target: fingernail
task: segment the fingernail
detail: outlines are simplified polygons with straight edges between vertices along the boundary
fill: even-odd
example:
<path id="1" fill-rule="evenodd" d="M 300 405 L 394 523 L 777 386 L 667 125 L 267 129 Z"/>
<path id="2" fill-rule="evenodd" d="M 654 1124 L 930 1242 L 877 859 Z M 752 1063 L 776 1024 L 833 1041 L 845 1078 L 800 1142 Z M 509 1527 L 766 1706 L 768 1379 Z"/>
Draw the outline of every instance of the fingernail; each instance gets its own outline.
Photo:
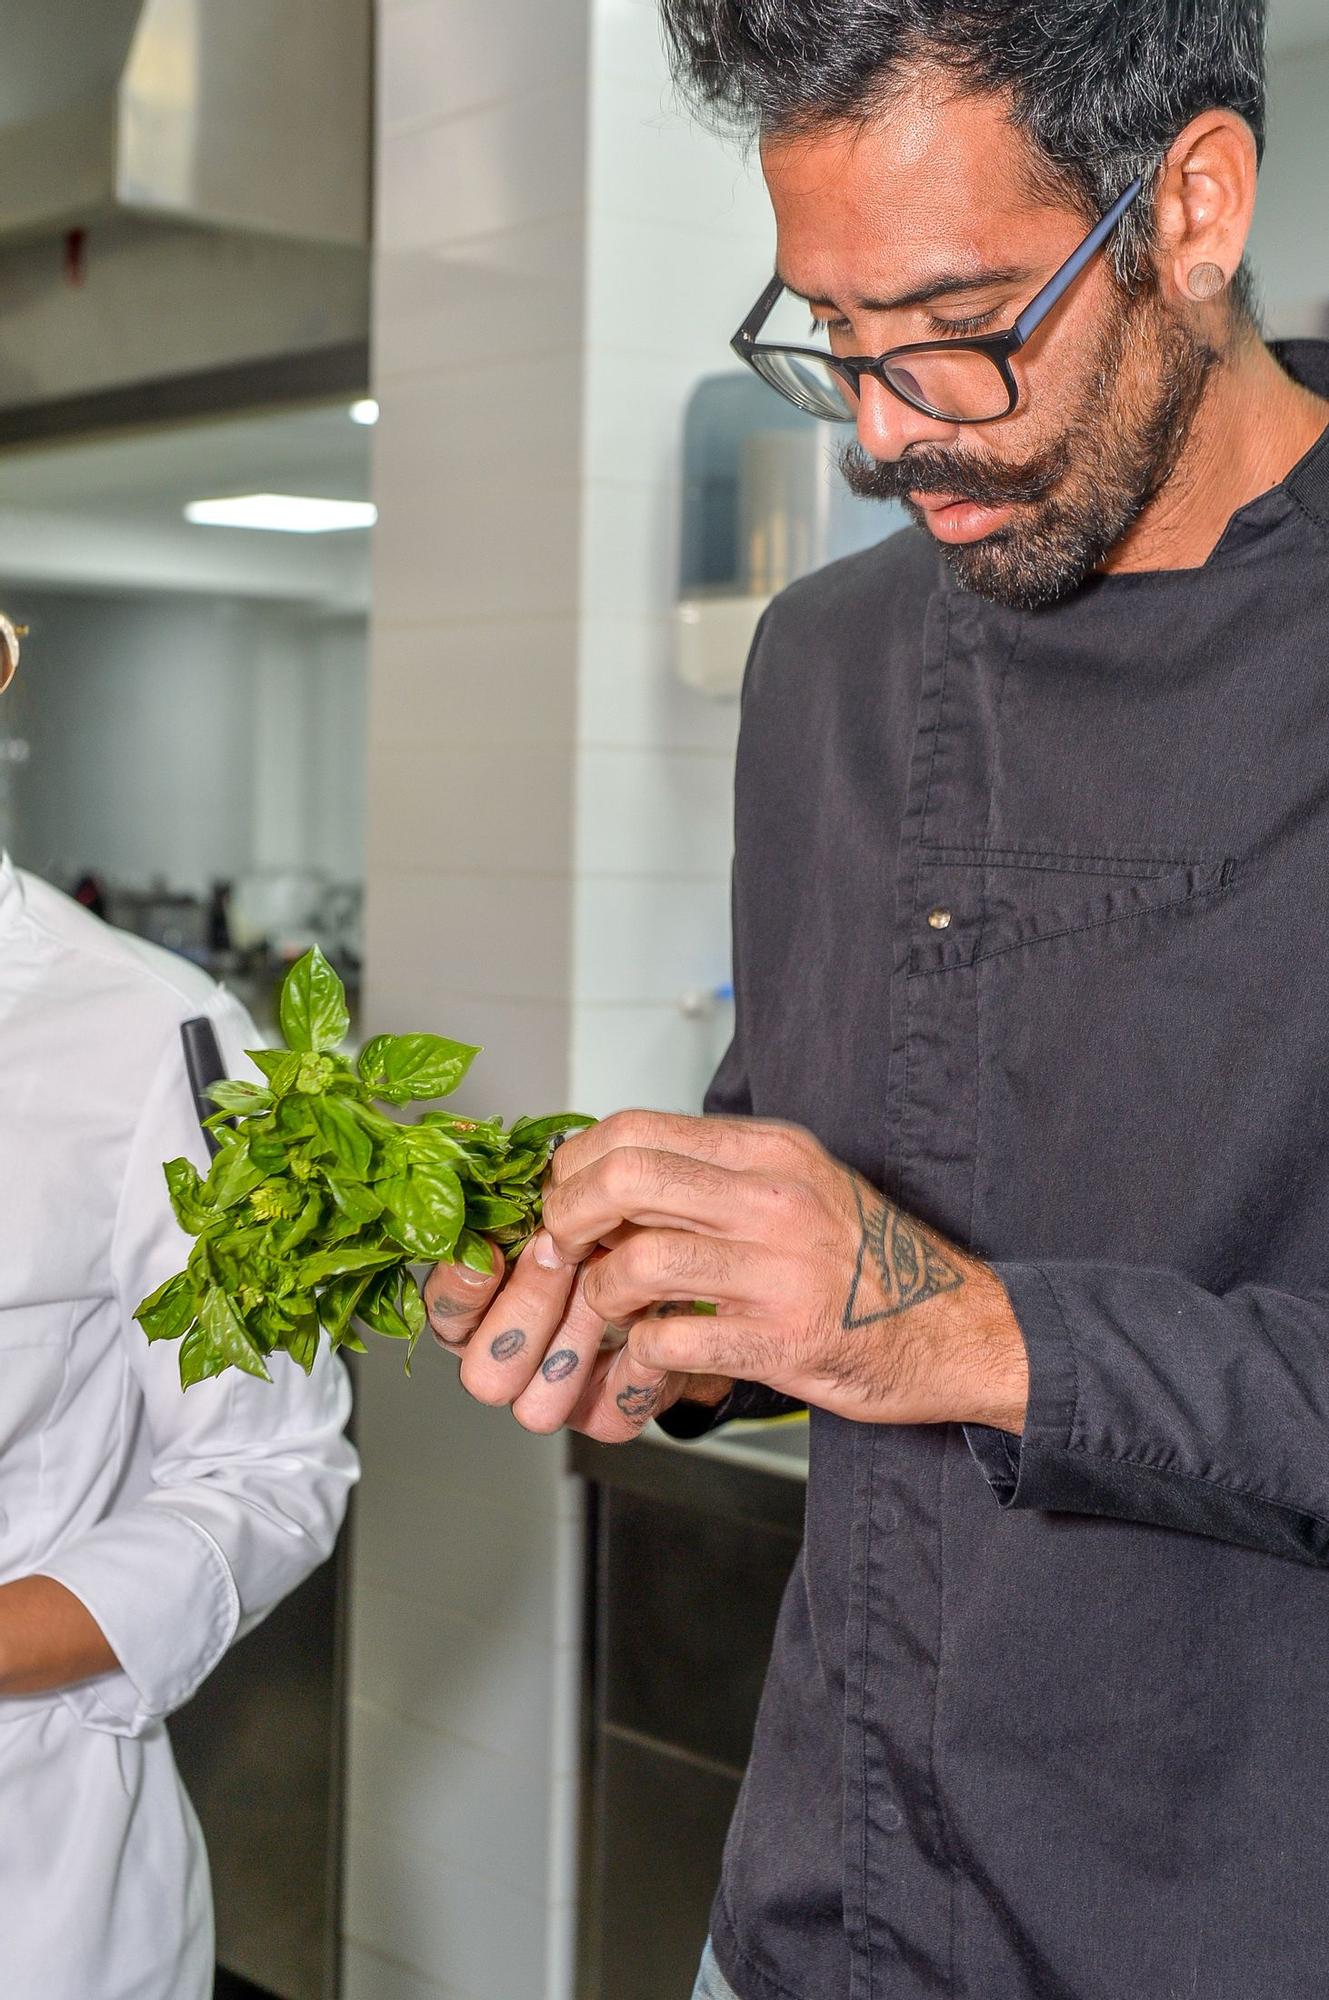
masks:
<path id="1" fill-rule="evenodd" d="M 479 1288 L 488 1286 L 492 1282 L 493 1272 L 481 1273 L 466 1265 L 458 1264 L 452 1267 L 461 1283 L 470 1288 Z"/>
<path id="2" fill-rule="evenodd" d="M 540 1230 L 534 1238 L 532 1253 L 534 1262 L 546 1271 L 556 1271 L 565 1268 L 564 1262 L 547 1230 Z"/>

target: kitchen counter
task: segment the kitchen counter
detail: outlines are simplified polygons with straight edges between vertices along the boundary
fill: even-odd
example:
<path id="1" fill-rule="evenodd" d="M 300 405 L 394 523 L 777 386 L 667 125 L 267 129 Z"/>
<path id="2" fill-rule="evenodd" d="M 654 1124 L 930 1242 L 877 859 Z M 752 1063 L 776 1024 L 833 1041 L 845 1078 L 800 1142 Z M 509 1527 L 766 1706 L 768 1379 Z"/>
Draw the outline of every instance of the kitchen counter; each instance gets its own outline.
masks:
<path id="1" fill-rule="evenodd" d="M 736 1423 L 702 1439 L 680 1443 L 651 1425 L 635 1445 L 604 1446 L 578 1436 L 571 1440 L 571 1470 L 597 1485 L 736 1520 L 746 1519 L 801 1536 L 808 1466 L 808 1427 L 806 1418 L 768 1423 Z"/>
<path id="2" fill-rule="evenodd" d="M 801 1543 L 807 1476 L 807 1423 L 729 1425 L 709 1438 L 677 1443 L 653 1427 L 631 1446 L 601 1446 L 579 1437 L 570 1441 L 570 1467 L 587 1482 L 588 1543 L 583 1772 L 583 1892 L 578 2000 L 673 2000 L 690 1990 L 705 1935 L 726 1830 L 736 1801 L 781 1600 Z M 642 1950 L 641 1911 L 651 1911 L 649 1953 Z"/>

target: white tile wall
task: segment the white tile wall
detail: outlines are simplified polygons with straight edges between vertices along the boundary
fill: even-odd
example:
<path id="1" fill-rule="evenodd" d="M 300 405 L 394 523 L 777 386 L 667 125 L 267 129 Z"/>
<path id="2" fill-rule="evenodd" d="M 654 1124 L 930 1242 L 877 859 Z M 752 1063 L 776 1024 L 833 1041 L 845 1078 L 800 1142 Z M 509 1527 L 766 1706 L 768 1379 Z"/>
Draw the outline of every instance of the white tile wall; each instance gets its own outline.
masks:
<path id="1" fill-rule="evenodd" d="M 384 129 L 379 142 L 379 242 L 387 252 L 433 248 L 576 212 L 581 207 L 584 165 L 584 87 L 580 81 L 482 105 L 436 122 Z"/>
<path id="2" fill-rule="evenodd" d="M 738 726 L 738 703 L 713 701 L 684 686 L 673 672 L 673 625 L 669 613 L 658 615 L 585 616 L 580 626 L 580 734 L 584 746 L 616 745 L 665 751 L 691 749 L 719 754 L 732 761 Z"/>
<path id="3" fill-rule="evenodd" d="M 467 365 L 483 354 L 495 357 L 569 351 L 580 343 L 585 309 L 583 282 L 585 217 L 575 212 L 559 218 L 507 228 L 495 234 L 425 248 L 382 250 L 377 258 L 376 373 L 382 387 L 408 374 L 433 372 L 453 364 Z"/>
<path id="4" fill-rule="evenodd" d="M 379 624 L 372 703 L 375 748 L 406 745 L 463 763 L 463 752 L 478 750 L 494 755 L 501 776 L 510 753 L 572 743 L 576 724 L 575 676 L 578 656 L 578 623 L 571 615 L 461 620 L 404 627 Z M 501 709 L 504 720 L 502 749 L 495 752 L 495 712 Z M 441 783 L 443 762 L 434 768 Z"/>
<path id="5" fill-rule="evenodd" d="M 343 1958 L 342 2000 L 481 2000 L 481 1996 L 463 1994 L 457 1987 L 445 1988 L 399 1961 L 354 1943 L 348 1943 Z"/>
<path id="6" fill-rule="evenodd" d="M 608 1110 L 625 1101 L 695 1109 L 727 1029 L 723 1008 L 690 1020 L 679 999 L 727 981 L 731 766 L 737 713 L 682 689 L 671 670 L 682 413 L 696 379 L 728 364 L 726 341 L 771 265 L 771 228 L 753 163 L 702 133 L 674 103 L 649 0 L 380 0 L 379 218 L 375 312 L 377 528 L 369 731 L 368 1008 L 371 1028 L 429 1027 L 486 1045 L 457 1102 L 479 1111 Z M 356 1532 L 345 1972 L 352 2000 L 569 2000 L 573 1990 L 580 1519 L 559 1440 L 535 1440 L 459 1393 L 454 1362 L 430 1350 L 408 1383 L 382 1354 L 360 1367 L 360 1436 L 365 1465 Z"/>
<path id="7" fill-rule="evenodd" d="M 454 0 L 406 0 L 395 10 L 380 53 L 379 86 L 385 134 L 412 124 L 436 122 L 466 110 L 529 94 L 556 81 L 574 90 L 584 88 L 587 58 L 585 24 L 557 5 L 532 7 L 527 0 L 489 0 L 483 9 L 457 6 Z"/>
<path id="8" fill-rule="evenodd" d="M 642 887 L 653 878 L 727 880 L 730 850 L 732 762 L 724 751 L 670 750 L 659 746 L 607 747 L 584 745 L 578 762 L 582 804 L 577 819 L 576 865 L 584 878 L 601 873 L 630 878 Z"/>

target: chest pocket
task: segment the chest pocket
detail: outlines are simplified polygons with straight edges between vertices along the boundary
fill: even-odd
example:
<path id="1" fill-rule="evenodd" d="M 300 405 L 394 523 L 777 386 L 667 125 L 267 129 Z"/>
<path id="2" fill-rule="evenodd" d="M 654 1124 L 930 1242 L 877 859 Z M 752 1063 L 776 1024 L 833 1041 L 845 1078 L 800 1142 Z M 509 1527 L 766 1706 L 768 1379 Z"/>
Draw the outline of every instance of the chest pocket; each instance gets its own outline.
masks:
<path id="1" fill-rule="evenodd" d="M 1209 985 L 1216 939 L 1230 929 L 1224 908 L 1241 874 L 1234 860 L 1123 859 L 925 848 L 920 853 L 895 1074 L 896 1183 L 904 1202 L 983 1254 L 1089 1254 L 1095 1215 L 1128 1215 L 1142 1160 L 1153 1152 L 1163 1131 L 1196 1114 L 1194 1028 L 1184 1019 L 1188 996 Z"/>

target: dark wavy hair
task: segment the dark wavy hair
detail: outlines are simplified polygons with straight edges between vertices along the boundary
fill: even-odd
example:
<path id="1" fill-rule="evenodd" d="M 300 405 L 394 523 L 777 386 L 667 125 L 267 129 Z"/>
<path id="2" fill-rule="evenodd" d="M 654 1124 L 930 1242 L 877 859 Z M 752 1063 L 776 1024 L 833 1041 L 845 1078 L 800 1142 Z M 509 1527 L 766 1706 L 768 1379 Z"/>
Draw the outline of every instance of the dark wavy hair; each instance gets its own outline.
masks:
<path id="1" fill-rule="evenodd" d="M 866 117 L 888 106 L 892 90 L 917 66 L 931 64 L 953 72 L 962 89 L 1007 95 L 1014 124 L 1031 140 L 1041 182 L 1066 194 L 1088 219 L 1102 214 L 1137 174 L 1152 177 L 1164 152 L 1189 121 L 1206 109 L 1225 108 L 1244 118 L 1262 156 L 1265 139 L 1265 0 L 662 0 L 664 27 L 676 79 L 690 98 L 718 121 L 760 134 L 783 134 Z M 1152 203 L 1139 202 L 1114 238 L 1114 262 L 1123 283 L 1139 283 L 1152 245 Z M 1249 304 L 1249 278 L 1244 272 L 1238 300 Z"/>

